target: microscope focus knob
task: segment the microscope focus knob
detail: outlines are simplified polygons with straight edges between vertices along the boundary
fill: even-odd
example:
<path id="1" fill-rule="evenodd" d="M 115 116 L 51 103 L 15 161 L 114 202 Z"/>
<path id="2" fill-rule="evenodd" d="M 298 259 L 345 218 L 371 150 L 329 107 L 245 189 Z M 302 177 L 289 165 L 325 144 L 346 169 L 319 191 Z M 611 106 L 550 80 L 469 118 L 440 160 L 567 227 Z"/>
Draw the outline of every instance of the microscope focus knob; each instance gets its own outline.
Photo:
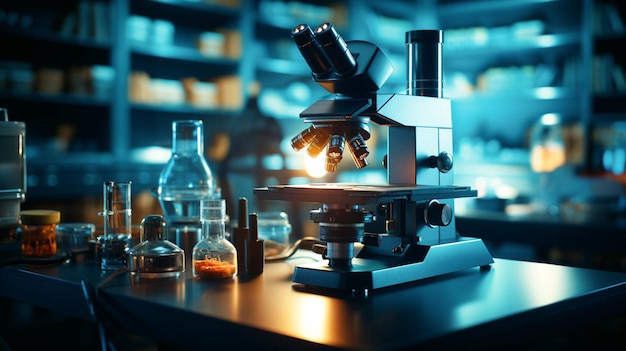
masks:
<path id="1" fill-rule="evenodd" d="M 429 166 L 432 168 L 438 168 L 441 173 L 446 173 L 451 170 L 453 166 L 453 162 L 452 155 L 445 151 L 441 151 L 437 156 L 430 156 L 428 160 Z"/>
<path id="2" fill-rule="evenodd" d="M 443 204 L 436 200 L 431 200 L 425 205 L 424 210 L 424 219 L 427 225 L 431 227 L 442 226 L 446 226 L 451 223 L 453 214 L 452 209 L 448 204 Z"/>

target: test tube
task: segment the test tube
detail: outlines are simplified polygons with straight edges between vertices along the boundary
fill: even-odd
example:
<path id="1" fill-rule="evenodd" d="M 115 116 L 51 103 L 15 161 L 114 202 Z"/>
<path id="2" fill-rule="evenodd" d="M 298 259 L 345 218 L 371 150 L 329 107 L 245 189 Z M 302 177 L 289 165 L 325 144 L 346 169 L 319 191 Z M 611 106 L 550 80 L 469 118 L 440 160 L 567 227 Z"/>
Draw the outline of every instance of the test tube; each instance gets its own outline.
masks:
<path id="1" fill-rule="evenodd" d="M 108 181 L 103 184 L 104 196 L 104 210 L 98 214 L 104 217 L 103 235 L 100 240 L 101 248 L 101 268 L 104 270 L 115 270 L 127 267 L 127 263 L 128 251 L 132 240 L 131 229 L 131 217 L 132 213 L 131 204 L 131 182 L 116 182 Z"/>

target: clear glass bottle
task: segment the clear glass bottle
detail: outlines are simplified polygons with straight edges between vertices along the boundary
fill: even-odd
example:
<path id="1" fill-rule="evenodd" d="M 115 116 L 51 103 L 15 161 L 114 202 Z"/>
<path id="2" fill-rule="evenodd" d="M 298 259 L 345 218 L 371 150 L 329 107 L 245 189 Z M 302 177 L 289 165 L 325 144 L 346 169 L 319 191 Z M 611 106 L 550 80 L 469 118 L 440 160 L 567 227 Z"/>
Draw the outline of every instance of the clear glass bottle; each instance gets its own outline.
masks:
<path id="1" fill-rule="evenodd" d="M 172 122 L 172 155 L 160 174 L 157 192 L 159 201 L 165 217 L 170 227 L 200 226 L 200 201 L 212 198 L 215 190 L 214 179 L 207 161 L 204 156 L 204 133 L 202 120 L 178 120 Z"/>
<path id="2" fill-rule="evenodd" d="M 129 268 L 131 275 L 140 278 L 155 278 L 178 277 L 185 269 L 185 262 L 183 250 L 165 238 L 167 231 L 167 224 L 165 218 L 160 215 L 148 215 L 141 221 L 140 232 L 141 242 L 132 248 L 129 252 Z"/>
<path id="3" fill-rule="evenodd" d="M 203 200 L 201 203 L 201 219 L 202 227 L 201 231 L 202 239 L 194 246 L 192 255 L 193 269 L 193 276 L 200 279 L 231 278 L 236 276 L 237 272 L 237 252 L 233 244 L 226 239 L 226 207 L 224 198 L 219 200 Z"/>

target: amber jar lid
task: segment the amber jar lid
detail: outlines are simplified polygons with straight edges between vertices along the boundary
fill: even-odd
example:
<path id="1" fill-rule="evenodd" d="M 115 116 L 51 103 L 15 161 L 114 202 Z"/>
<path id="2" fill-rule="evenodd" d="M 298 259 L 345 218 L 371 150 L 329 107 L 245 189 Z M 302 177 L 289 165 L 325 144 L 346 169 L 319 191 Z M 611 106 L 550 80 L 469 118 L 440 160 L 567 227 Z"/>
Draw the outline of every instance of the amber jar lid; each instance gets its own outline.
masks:
<path id="1" fill-rule="evenodd" d="M 20 212 L 20 217 L 23 224 L 30 225 L 35 225 L 56 224 L 60 222 L 60 211 L 52 210 L 25 210 Z"/>

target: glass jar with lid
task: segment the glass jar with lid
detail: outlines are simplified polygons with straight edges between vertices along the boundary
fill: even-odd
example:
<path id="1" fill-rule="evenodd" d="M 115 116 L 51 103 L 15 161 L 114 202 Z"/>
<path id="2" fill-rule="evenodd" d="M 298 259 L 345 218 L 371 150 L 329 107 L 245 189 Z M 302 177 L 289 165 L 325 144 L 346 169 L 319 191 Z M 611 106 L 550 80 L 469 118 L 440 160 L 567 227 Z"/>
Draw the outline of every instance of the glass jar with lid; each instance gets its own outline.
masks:
<path id="1" fill-rule="evenodd" d="M 140 226 L 140 230 L 141 242 L 132 248 L 129 252 L 129 268 L 131 275 L 140 278 L 157 278 L 178 277 L 185 269 L 184 251 L 164 237 L 167 231 L 167 224 L 163 216 L 154 214 L 144 217 Z"/>
<path id="2" fill-rule="evenodd" d="M 34 258 L 41 258 L 50 257 L 56 255 L 57 250 L 56 226 L 60 221 L 60 211 L 52 210 L 22 210 L 20 214 L 22 225 L 22 234 L 21 249 L 23 257 Z"/>

